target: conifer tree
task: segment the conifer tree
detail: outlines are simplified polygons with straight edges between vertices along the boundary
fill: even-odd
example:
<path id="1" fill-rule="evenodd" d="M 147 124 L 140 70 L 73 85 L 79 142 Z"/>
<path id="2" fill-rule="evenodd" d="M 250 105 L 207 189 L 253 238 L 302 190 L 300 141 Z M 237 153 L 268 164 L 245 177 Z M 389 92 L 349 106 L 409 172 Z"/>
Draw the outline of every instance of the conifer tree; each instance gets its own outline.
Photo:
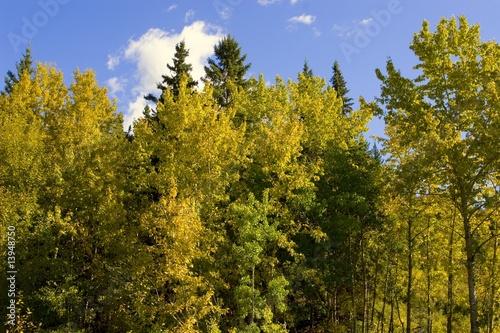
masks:
<path id="1" fill-rule="evenodd" d="M 237 86 L 245 88 L 249 83 L 244 77 L 251 65 L 250 63 L 245 64 L 247 55 L 241 55 L 241 48 L 235 39 L 228 35 L 219 42 L 214 48 L 215 58 L 208 58 L 208 66 L 204 66 L 205 72 L 205 77 L 201 79 L 205 82 L 210 82 L 214 87 L 214 96 L 221 106 L 228 106 L 232 100 L 232 94 L 229 82 L 231 82 Z"/>
<path id="2" fill-rule="evenodd" d="M 185 41 L 183 40 L 177 44 L 175 48 L 176 51 L 172 60 L 174 65 L 167 64 L 167 68 L 172 72 L 172 76 L 166 75 L 162 75 L 163 82 L 157 84 L 157 88 L 162 91 L 162 93 L 159 99 L 151 94 L 149 94 L 144 98 L 155 103 L 159 101 L 163 101 L 163 94 L 167 88 L 170 88 L 174 96 L 177 96 L 179 93 L 179 88 L 182 75 L 186 75 L 188 78 L 187 84 L 187 88 L 192 88 L 196 86 L 198 82 L 193 79 L 190 74 L 192 70 L 192 65 L 186 62 L 186 60 L 189 55 L 189 49 L 186 48 Z"/>
<path id="3" fill-rule="evenodd" d="M 13 87 L 20 79 L 23 72 L 29 72 L 30 76 L 34 74 L 35 70 L 32 66 L 33 62 L 31 54 L 31 49 L 32 48 L 28 47 L 25 52 L 20 62 L 16 63 L 17 75 L 13 73 L 13 72 L 9 70 L 6 75 L 4 80 L 6 85 L 3 93 L 10 94 L 12 91 Z"/>
<path id="4" fill-rule="evenodd" d="M 310 69 L 308 63 L 307 59 L 305 59 L 303 68 L 302 73 L 304 75 L 307 77 L 312 77 L 314 76 L 313 71 L 311 68 Z"/>
<path id="5" fill-rule="evenodd" d="M 333 75 L 330 81 L 337 94 L 342 97 L 343 101 L 343 113 L 346 114 L 350 113 L 352 110 L 352 104 L 353 106 L 352 98 L 348 97 L 347 94 L 349 91 L 346 86 L 346 82 L 343 76 L 337 61 L 335 61 L 332 68 L 333 72 Z"/>

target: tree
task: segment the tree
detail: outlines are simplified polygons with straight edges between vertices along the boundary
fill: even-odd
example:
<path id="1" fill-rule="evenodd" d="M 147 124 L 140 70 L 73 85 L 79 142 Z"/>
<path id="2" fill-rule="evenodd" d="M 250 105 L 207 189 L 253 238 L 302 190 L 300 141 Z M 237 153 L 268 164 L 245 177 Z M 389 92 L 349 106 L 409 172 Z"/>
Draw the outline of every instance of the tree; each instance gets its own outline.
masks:
<path id="1" fill-rule="evenodd" d="M 33 67 L 33 62 L 31 54 L 31 49 L 32 48 L 28 47 L 25 52 L 20 62 L 16 63 L 17 75 L 12 72 L 13 71 L 8 71 L 5 77 L 5 85 L 6 83 L 5 90 L 1 93 L 11 94 L 14 84 L 18 83 L 21 78 L 22 73 L 26 72 L 31 76 L 34 74 L 35 70 Z"/>
<path id="2" fill-rule="evenodd" d="M 162 75 L 163 83 L 158 83 L 157 87 L 161 92 L 160 99 L 151 94 L 145 96 L 145 99 L 156 103 L 159 101 L 163 101 L 163 95 L 168 87 L 176 97 L 179 93 L 180 83 L 183 75 L 187 75 L 187 88 L 194 88 L 198 82 L 193 79 L 190 74 L 192 70 L 192 65 L 186 62 L 186 60 L 189 55 L 189 49 L 186 49 L 185 41 L 184 40 L 175 45 L 176 51 L 172 60 L 174 65 L 167 64 L 167 68 L 172 72 L 172 76 L 166 75 Z"/>
<path id="3" fill-rule="evenodd" d="M 307 59 L 305 59 L 302 72 L 303 75 L 309 77 L 314 77 L 313 70 L 309 68 L 308 62 Z"/>
<path id="4" fill-rule="evenodd" d="M 245 63 L 247 55 L 241 55 L 241 48 L 235 39 L 228 35 L 221 40 L 214 48 L 215 58 L 208 58 L 208 66 L 204 66 L 205 72 L 205 77 L 201 79 L 205 82 L 210 82 L 214 87 L 214 96 L 220 105 L 225 107 L 231 104 L 233 92 L 229 82 L 232 82 L 237 87 L 246 88 L 249 82 L 244 78 L 251 65 Z"/>
<path id="5" fill-rule="evenodd" d="M 332 86 L 339 96 L 341 96 L 343 101 L 343 114 L 349 114 L 352 110 L 352 104 L 353 106 L 352 98 L 348 97 L 347 94 L 349 91 L 346 86 L 346 82 L 343 76 L 337 61 L 335 61 L 332 68 L 333 72 L 333 76 L 330 80 Z"/>
<path id="6" fill-rule="evenodd" d="M 379 110 L 384 116 L 387 126 L 386 152 L 396 159 L 400 159 L 407 155 L 418 156 L 431 172 L 418 172 L 423 181 L 433 174 L 434 192 L 446 198 L 458 211 L 462 224 L 465 243 L 464 253 L 467 275 L 470 328 L 473 333 L 480 331 L 477 291 L 477 262 L 482 249 L 487 246 L 494 237 L 487 237 L 488 232 L 484 230 L 489 222 L 488 216 L 497 211 L 499 197 L 495 190 L 498 185 L 498 167 L 500 163 L 500 155 L 497 148 L 500 143 L 500 137 L 497 129 L 500 123 L 499 75 L 500 71 L 500 46 L 494 42 L 481 42 L 478 25 L 470 26 L 462 15 L 458 20 L 454 18 L 441 20 L 435 33 L 430 31 L 428 22 L 424 21 L 421 31 L 415 34 L 411 48 L 420 60 L 415 67 L 419 72 L 415 79 L 404 78 L 390 59 L 387 63 L 385 76 L 379 69 L 376 74 L 382 83 L 381 96 L 378 100 L 379 105 L 385 107 L 385 111 Z"/>

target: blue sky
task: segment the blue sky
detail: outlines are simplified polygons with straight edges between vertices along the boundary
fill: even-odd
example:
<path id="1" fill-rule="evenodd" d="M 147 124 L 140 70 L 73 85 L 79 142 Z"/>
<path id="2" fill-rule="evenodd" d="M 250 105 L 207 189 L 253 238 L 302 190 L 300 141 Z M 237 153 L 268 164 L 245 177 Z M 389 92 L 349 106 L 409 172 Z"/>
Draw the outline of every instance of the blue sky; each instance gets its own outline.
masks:
<path id="1" fill-rule="evenodd" d="M 203 74 L 203 64 L 213 53 L 213 45 L 223 36 L 229 33 L 238 41 L 251 64 L 250 75 L 262 73 L 267 81 L 273 82 L 276 74 L 285 79 L 296 78 L 306 59 L 316 75 L 330 79 L 332 63 L 337 60 L 347 82 L 351 97 L 355 100 L 362 96 L 371 101 L 379 92 L 379 83 L 374 74 L 375 68 L 383 68 L 388 57 L 392 58 L 398 68 L 409 76 L 416 59 L 408 48 L 414 33 L 418 32 L 425 18 L 434 28 L 441 17 L 465 15 L 470 23 L 480 24 L 482 39 L 489 40 L 500 36 L 500 3 L 496 0 L 485 1 L 371 0 L 149 0 L 32 0 L 14 1 L 0 0 L 0 75 L 14 69 L 28 43 L 32 45 L 33 57 L 41 62 L 53 64 L 62 70 L 68 83 L 74 70 L 91 68 L 96 72 L 100 85 L 108 86 L 110 97 L 117 99 L 119 111 L 125 115 L 125 128 L 140 115 L 145 104 L 142 96 L 150 92 L 156 93 L 155 85 L 167 71 L 166 64 L 171 63 L 176 43 L 184 39 L 190 51 L 190 61 L 194 66 L 193 77 L 198 80 Z M 383 124 L 379 121 L 372 121 L 369 134 L 382 136 Z"/>

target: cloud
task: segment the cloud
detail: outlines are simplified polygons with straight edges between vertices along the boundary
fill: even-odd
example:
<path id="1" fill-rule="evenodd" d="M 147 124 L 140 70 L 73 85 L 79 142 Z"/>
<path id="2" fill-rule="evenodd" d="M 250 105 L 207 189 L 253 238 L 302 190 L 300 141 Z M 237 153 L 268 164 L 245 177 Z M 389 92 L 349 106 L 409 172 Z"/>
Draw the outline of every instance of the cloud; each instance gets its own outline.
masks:
<path id="1" fill-rule="evenodd" d="M 150 29 L 139 38 L 130 40 L 123 53 L 124 58 L 134 64 L 135 70 L 136 85 L 130 88 L 130 92 L 133 97 L 128 103 L 127 109 L 124 115 L 124 128 L 126 129 L 132 124 L 134 120 L 140 118 L 147 103 L 142 96 L 152 93 L 158 96 L 157 84 L 161 79 L 161 74 L 169 74 L 167 69 L 166 64 L 171 62 L 175 52 L 175 45 L 184 39 L 189 50 L 190 54 L 187 60 L 193 67 L 191 74 L 195 80 L 199 80 L 204 74 L 204 65 L 206 64 L 207 58 L 213 54 L 213 47 L 223 36 L 221 28 L 206 23 L 202 21 L 196 21 L 191 24 L 184 27 L 180 33 L 170 33 L 161 29 Z"/>
<path id="2" fill-rule="evenodd" d="M 321 32 L 320 30 L 315 27 L 313 27 L 313 33 L 315 37 L 320 37 L 322 33 Z"/>
<path id="3" fill-rule="evenodd" d="M 119 77 L 112 77 L 106 81 L 106 85 L 109 89 L 109 91 L 110 95 L 114 98 L 116 98 L 116 94 L 119 92 L 123 92 L 125 87 L 126 81 L 126 80 L 118 78 Z"/>
<path id="4" fill-rule="evenodd" d="M 290 4 L 292 5 L 296 5 L 294 4 L 298 3 L 298 0 L 290 0 Z"/>
<path id="5" fill-rule="evenodd" d="M 175 10 L 177 8 L 177 4 L 173 4 L 171 5 L 167 8 L 167 12 L 169 12 Z"/>
<path id="6" fill-rule="evenodd" d="M 266 6 L 276 3 L 280 2 L 280 0 L 257 0 L 258 4 L 263 5 L 261 6 Z M 291 0 L 293 1 L 295 0 Z"/>
<path id="7" fill-rule="evenodd" d="M 187 11 L 185 15 L 184 21 L 187 23 L 193 19 L 195 14 L 195 11 L 191 9 Z"/>
<path id="8" fill-rule="evenodd" d="M 292 23 L 297 23 L 309 25 L 313 23 L 314 22 L 316 18 L 315 16 L 302 14 L 303 15 L 297 16 L 295 16 L 287 20 Z"/>
<path id="9" fill-rule="evenodd" d="M 120 61 L 120 57 L 115 55 L 108 55 L 107 68 L 110 70 L 114 70 L 115 67 L 119 65 Z"/>

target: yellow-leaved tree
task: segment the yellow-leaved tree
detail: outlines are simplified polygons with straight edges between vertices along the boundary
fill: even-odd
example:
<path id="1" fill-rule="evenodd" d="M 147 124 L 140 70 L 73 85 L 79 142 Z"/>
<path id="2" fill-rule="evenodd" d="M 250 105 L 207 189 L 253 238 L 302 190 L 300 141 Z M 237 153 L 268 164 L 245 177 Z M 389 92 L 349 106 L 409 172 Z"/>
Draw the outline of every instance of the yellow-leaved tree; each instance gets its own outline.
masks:
<path id="1" fill-rule="evenodd" d="M 480 41 L 479 26 L 469 24 L 465 17 L 442 19 L 435 32 L 430 31 L 429 22 L 424 21 L 421 31 L 415 34 L 410 47 L 419 60 L 416 66 L 417 76 L 413 79 L 406 78 L 396 69 L 392 60 L 387 61 L 386 74 L 377 69 L 377 75 L 382 83 L 382 93 L 377 103 L 386 110 L 379 110 L 384 116 L 388 130 L 388 139 L 384 142 L 387 152 L 402 168 L 409 156 L 418 156 L 422 168 L 417 168 L 419 181 L 432 184 L 434 194 L 447 199 L 456 209 L 460 218 L 465 245 L 463 253 L 467 274 L 469 318 L 471 332 L 478 333 L 485 322 L 484 317 L 488 311 L 484 312 L 478 298 L 478 271 L 490 270 L 491 264 L 478 268 L 478 263 L 489 262 L 486 258 L 479 259 L 484 249 L 492 246 L 497 231 L 492 234 L 487 230 L 496 230 L 491 217 L 498 210 L 498 170 L 500 155 L 497 148 L 499 144 L 500 106 L 499 92 L 500 76 L 500 46 L 492 41 Z M 408 323 L 407 330 L 412 329 Z"/>

